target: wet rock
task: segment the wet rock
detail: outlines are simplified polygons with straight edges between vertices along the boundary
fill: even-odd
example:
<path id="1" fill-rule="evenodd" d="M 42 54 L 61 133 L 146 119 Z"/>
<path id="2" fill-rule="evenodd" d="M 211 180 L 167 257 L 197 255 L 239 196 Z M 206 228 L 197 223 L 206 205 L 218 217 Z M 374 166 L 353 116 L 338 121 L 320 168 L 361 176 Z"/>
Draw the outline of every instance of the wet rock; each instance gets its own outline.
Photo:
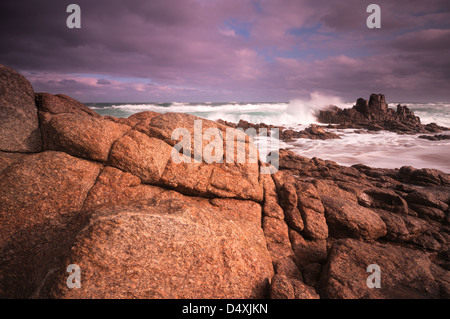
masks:
<path id="1" fill-rule="evenodd" d="M 394 192 L 394 191 L 386 189 L 372 188 L 363 191 L 358 197 L 358 203 L 366 207 L 370 207 L 383 209 L 394 212 L 402 214 L 408 214 L 408 206 L 405 200 Z"/>
<path id="2" fill-rule="evenodd" d="M 308 128 L 300 131 L 296 131 L 291 129 L 282 130 L 280 133 L 280 139 L 284 141 L 291 141 L 295 139 L 303 138 L 306 139 L 319 140 L 338 139 L 342 138 L 338 135 L 331 132 L 327 132 L 324 128 L 320 126 L 315 124 L 311 124 Z"/>
<path id="3" fill-rule="evenodd" d="M 427 186 L 441 185 L 444 186 L 450 186 L 450 178 L 449 174 L 446 174 L 441 171 L 433 169 L 416 169 L 412 167 L 408 166 L 404 166 L 400 168 L 398 173 L 398 177 L 400 181 L 416 185 Z"/>
<path id="4" fill-rule="evenodd" d="M 440 134 L 437 135 L 421 135 L 417 138 L 426 139 L 432 141 L 433 141 L 450 140 L 450 135 Z"/>

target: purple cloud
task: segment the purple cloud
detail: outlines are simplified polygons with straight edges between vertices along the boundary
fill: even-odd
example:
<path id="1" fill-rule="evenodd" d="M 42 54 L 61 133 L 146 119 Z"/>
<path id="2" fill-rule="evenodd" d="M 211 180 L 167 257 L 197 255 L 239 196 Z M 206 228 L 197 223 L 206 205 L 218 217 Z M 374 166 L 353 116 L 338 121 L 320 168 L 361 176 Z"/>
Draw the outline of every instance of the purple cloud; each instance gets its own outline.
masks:
<path id="1" fill-rule="evenodd" d="M 121 1 L 117 0 L 99 1 L 76 0 L 82 11 L 82 29 L 71 30 L 66 27 L 66 6 L 74 1 L 23 1 L 15 2 L 5 1 L 0 4 L 0 37 L 2 41 L 0 63 L 17 69 L 30 78 L 35 90 L 69 94 L 83 101 L 225 101 L 229 100 L 282 101 L 306 96 L 315 91 L 339 96 L 350 101 L 374 92 L 386 93 L 389 100 L 450 100 L 450 93 L 447 88 L 450 78 L 450 3 L 444 0 L 418 1 L 377 1 L 382 10 L 382 29 L 370 30 L 365 26 L 367 4 L 374 2 L 365 0 L 333 1 L 292 0 L 223 0 Z"/>

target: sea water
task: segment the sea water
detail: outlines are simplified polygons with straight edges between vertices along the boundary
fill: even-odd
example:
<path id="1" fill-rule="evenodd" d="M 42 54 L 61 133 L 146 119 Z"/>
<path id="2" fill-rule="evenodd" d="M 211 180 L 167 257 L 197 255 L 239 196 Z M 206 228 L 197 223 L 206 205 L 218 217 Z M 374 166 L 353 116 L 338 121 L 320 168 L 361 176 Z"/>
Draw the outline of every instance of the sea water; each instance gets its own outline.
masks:
<path id="1" fill-rule="evenodd" d="M 317 157 L 334 161 L 342 165 L 364 164 L 372 167 L 389 168 L 398 168 L 407 165 L 419 168 L 435 168 L 450 174 L 450 140 L 434 141 L 417 138 L 422 134 L 412 135 L 402 135 L 387 131 L 371 132 L 360 130 L 348 129 L 344 130 L 328 130 L 340 135 L 341 140 L 320 140 L 298 139 L 288 143 L 280 142 L 280 147 L 289 149 L 300 155 L 311 158 Z M 334 105 L 344 108 L 352 107 L 354 103 L 347 103 L 336 98 L 324 97 L 313 94 L 309 100 L 294 100 L 287 102 L 261 102 L 257 103 L 227 102 L 220 102 L 182 103 L 178 102 L 164 103 L 87 103 L 86 105 L 101 115 L 110 115 L 116 117 L 127 117 L 135 113 L 145 111 L 153 111 L 161 113 L 172 112 L 178 112 L 187 113 L 211 120 L 223 120 L 236 123 L 241 119 L 253 123 L 263 123 L 275 125 L 280 125 L 297 130 L 301 130 L 307 127 L 312 123 L 317 123 L 316 112 L 327 105 Z M 394 108 L 398 104 L 406 105 L 420 118 L 422 124 L 435 123 L 442 126 L 450 127 L 450 103 L 441 102 L 425 103 L 403 102 L 389 103 L 389 107 Z M 260 150 L 264 148 L 266 139 L 262 138 L 255 141 Z M 450 134 L 449 131 L 442 134 Z"/>

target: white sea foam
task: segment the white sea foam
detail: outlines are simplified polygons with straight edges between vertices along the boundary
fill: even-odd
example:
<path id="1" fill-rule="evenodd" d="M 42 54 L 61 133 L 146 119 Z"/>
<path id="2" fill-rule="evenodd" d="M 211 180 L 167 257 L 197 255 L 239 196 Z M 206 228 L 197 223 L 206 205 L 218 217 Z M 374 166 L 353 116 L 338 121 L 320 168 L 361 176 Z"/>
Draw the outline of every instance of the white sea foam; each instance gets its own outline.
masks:
<path id="1" fill-rule="evenodd" d="M 374 133 L 358 133 L 354 130 L 346 130 L 342 131 L 334 130 L 330 130 L 342 136 L 340 140 L 317 140 L 299 139 L 294 142 L 290 143 L 291 150 L 303 156 L 311 158 L 317 157 L 334 161 L 342 165 L 364 164 L 372 167 L 391 168 L 399 168 L 406 165 L 412 166 L 418 168 L 435 168 L 450 173 L 450 161 L 448 161 L 450 153 L 450 141 L 431 141 L 418 138 L 418 135 L 399 135 L 395 133 L 383 131 Z"/>
<path id="2" fill-rule="evenodd" d="M 282 148 L 290 147 L 298 154 L 308 157 L 316 157 L 332 160 L 343 165 L 351 165 L 359 163 L 374 167 L 397 168 L 405 165 L 409 165 L 419 168 L 435 168 L 450 173 L 450 140 L 432 141 L 419 139 L 417 135 L 400 135 L 389 132 L 382 132 L 362 134 L 354 133 L 354 130 L 335 131 L 342 136 L 342 140 L 316 140 L 300 139 L 289 144 L 279 143 Z M 144 111 L 153 111 L 162 113 L 171 112 L 179 112 L 188 113 L 212 120 L 221 119 L 236 123 L 241 119 L 254 123 L 264 123 L 276 125 L 282 125 L 300 130 L 306 126 L 317 121 L 314 115 L 317 110 L 331 104 L 344 108 L 352 107 L 355 103 L 347 103 L 336 97 L 327 96 L 314 91 L 308 99 L 296 99 L 289 102 L 271 103 L 238 103 L 234 102 L 222 103 L 145 103 L 109 104 L 94 104 L 89 106 L 102 115 L 110 115 L 118 117 L 127 117 L 132 114 Z M 434 122 L 443 126 L 450 127 L 450 103 L 400 103 L 406 105 L 420 117 L 423 124 Z M 264 149 L 265 139 L 255 140 L 261 149 Z M 398 103 L 390 102 L 389 107 L 394 108 Z"/>

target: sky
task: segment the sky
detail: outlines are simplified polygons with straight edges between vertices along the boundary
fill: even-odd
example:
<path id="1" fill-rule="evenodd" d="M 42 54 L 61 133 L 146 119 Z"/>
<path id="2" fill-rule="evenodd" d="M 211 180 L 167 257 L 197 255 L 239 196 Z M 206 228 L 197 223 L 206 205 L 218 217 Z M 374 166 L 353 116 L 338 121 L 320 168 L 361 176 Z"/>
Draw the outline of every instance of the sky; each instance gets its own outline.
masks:
<path id="1" fill-rule="evenodd" d="M 85 102 L 229 102 L 285 101 L 309 97 L 312 91 L 354 102 L 359 97 L 368 98 L 371 93 L 385 93 L 387 101 L 410 102 L 427 102 L 450 101 L 450 0 L 351 0 L 339 1 L 317 0 L 72 0 L 15 0 L 0 2 L 0 64 L 16 69 L 30 80 L 36 92 L 63 93 Z M 73 2 L 81 7 L 81 29 L 69 29 L 65 23 L 69 15 L 65 9 Z M 381 7 L 381 29 L 369 29 L 365 23 L 369 15 L 365 10 L 373 2 Z"/>

